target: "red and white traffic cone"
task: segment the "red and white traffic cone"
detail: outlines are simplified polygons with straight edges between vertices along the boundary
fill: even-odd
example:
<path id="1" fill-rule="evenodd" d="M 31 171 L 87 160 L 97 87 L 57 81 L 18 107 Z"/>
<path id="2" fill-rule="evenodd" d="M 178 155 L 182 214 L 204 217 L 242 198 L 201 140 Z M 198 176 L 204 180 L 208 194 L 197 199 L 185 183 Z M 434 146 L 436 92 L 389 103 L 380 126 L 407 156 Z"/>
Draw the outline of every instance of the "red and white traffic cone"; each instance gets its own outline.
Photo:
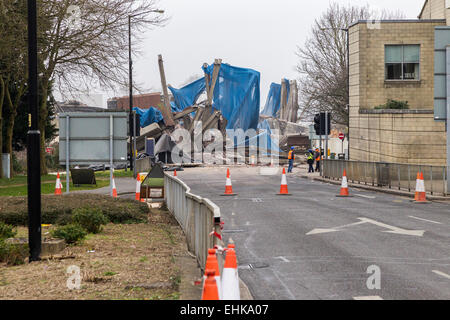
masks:
<path id="1" fill-rule="evenodd" d="M 427 201 L 426 196 L 425 186 L 423 174 L 422 172 L 418 172 L 417 176 L 416 185 L 416 189 L 414 202 L 417 203 L 427 203 L 430 201 Z"/>
<path id="2" fill-rule="evenodd" d="M 112 196 L 113 198 L 117 198 L 118 196 L 118 195 L 115 182 L 114 177 L 114 173 L 112 176 Z"/>
<path id="3" fill-rule="evenodd" d="M 233 245 L 229 245 L 226 251 L 226 256 L 222 274 L 222 300 L 240 300 L 240 294 L 239 279 L 237 267 L 237 260 L 235 251 Z"/>
<path id="4" fill-rule="evenodd" d="M 234 196 L 237 194 L 233 193 L 231 178 L 230 175 L 230 171 L 228 167 L 227 172 L 227 176 L 225 190 L 225 194 L 224 192 L 223 196 Z"/>
<path id="5" fill-rule="evenodd" d="M 58 195 L 62 195 L 62 190 L 63 186 L 60 179 L 60 175 L 58 171 L 57 176 L 55 188 L 55 193 L 53 194 Z"/>
<path id="6" fill-rule="evenodd" d="M 203 288 L 202 295 L 202 300 L 219 300 L 219 293 L 215 277 L 215 272 L 214 270 L 207 269 L 205 272 L 206 277 Z"/>
<path id="7" fill-rule="evenodd" d="M 348 182 L 346 172 L 346 171 L 344 168 L 343 174 L 341 186 L 341 190 L 339 195 L 336 196 L 338 197 L 351 197 L 349 193 Z"/>
<path id="8" fill-rule="evenodd" d="M 221 299 L 221 282 L 220 271 L 218 261 L 216 257 L 216 249 L 209 249 L 208 252 L 208 256 L 206 261 L 205 270 L 214 270 L 215 272 L 216 285 L 217 285 L 219 295 L 219 299 Z M 204 278 L 204 283 L 206 282 L 207 276 L 205 271 Z"/>
<path id="9" fill-rule="evenodd" d="M 140 175 L 141 174 L 137 173 L 136 185 L 136 189 L 135 200 L 140 201 L 141 201 L 140 193 L 141 185 Z"/>
<path id="10" fill-rule="evenodd" d="M 288 189 L 286 174 L 286 170 L 284 167 L 283 169 L 281 182 L 280 189 L 280 193 L 276 195 L 290 195 L 292 194 L 289 194 Z"/>

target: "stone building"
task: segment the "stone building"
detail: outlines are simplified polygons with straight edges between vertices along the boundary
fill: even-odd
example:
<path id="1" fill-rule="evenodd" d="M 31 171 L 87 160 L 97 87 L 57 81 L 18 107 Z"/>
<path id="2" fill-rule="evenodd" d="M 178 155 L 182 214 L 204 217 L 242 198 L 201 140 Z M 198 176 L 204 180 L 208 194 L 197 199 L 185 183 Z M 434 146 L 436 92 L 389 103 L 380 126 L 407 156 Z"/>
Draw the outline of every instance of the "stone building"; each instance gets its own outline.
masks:
<path id="1" fill-rule="evenodd" d="M 436 31 L 450 24 L 450 11 L 445 0 L 426 0 L 417 20 L 359 21 L 349 26 L 349 58 L 350 70 L 349 74 L 350 90 L 349 116 L 350 160 L 440 165 L 446 165 L 446 124 L 444 119 L 437 117 L 437 99 L 435 87 L 436 78 L 435 61 Z M 408 109 L 391 109 L 384 107 L 388 100 L 408 101 Z"/>

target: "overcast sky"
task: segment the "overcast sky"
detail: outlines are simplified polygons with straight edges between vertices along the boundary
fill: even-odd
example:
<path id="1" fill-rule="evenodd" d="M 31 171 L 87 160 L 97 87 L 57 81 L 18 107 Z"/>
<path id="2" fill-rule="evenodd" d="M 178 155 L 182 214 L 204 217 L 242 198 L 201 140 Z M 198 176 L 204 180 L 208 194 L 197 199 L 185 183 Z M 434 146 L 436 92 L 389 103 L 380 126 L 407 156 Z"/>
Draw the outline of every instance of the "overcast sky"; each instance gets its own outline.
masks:
<path id="1" fill-rule="evenodd" d="M 145 89 L 151 88 L 155 91 L 162 91 L 157 60 L 158 54 L 162 54 L 164 59 L 167 82 L 177 88 L 193 75 L 202 75 L 201 65 L 205 62 L 211 64 L 215 58 L 221 58 L 224 62 L 235 66 L 255 69 L 261 73 L 261 107 L 264 106 L 271 81 L 280 83 L 281 78 L 296 79 L 298 75 L 295 70 L 298 60 L 295 54 L 297 45 L 302 45 L 308 36 L 312 24 L 330 4 L 330 0 L 317 0 L 311 1 L 297 0 L 159 0 L 159 6 L 172 18 L 164 28 L 156 28 L 144 34 L 143 55 L 134 61 L 134 78 Z M 416 19 L 425 0 L 334 0 L 339 3 L 361 5 L 368 3 L 372 8 L 383 9 L 402 10 L 407 18 Z M 104 107 L 108 96 L 104 95 Z"/>

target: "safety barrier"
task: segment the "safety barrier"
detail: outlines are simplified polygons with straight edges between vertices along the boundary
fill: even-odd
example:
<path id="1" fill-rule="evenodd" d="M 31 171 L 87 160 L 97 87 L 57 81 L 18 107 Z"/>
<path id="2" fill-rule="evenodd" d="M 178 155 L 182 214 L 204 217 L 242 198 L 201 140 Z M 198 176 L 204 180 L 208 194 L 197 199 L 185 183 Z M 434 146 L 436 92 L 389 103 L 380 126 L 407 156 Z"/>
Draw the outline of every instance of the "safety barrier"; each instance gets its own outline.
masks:
<path id="1" fill-rule="evenodd" d="M 220 208 L 208 199 L 192 194 L 189 187 L 181 180 L 165 172 L 164 182 L 165 188 L 165 199 L 168 210 L 172 213 L 184 231 L 187 240 L 188 250 L 195 255 L 200 266 L 204 268 L 208 254 L 208 249 L 220 244 L 221 231 L 220 218 Z"/>
<path id="2" fill-rule="evenodd" d="M 349 160 L 324 160 L 322 177 L 338 180 L 342 179 L 343 170 L 346 169 L 347 177 L 349 182 L 401 190 L 406 190 L 410 192 L 415 190 L 417 173 L 422 171 L 424 178 L 426 191 L 432 195 L 435 194 L 447 195 L 447 181 L 446 166 L 441 166 L 421 165 L 378 162 L 350 161 Z"/>

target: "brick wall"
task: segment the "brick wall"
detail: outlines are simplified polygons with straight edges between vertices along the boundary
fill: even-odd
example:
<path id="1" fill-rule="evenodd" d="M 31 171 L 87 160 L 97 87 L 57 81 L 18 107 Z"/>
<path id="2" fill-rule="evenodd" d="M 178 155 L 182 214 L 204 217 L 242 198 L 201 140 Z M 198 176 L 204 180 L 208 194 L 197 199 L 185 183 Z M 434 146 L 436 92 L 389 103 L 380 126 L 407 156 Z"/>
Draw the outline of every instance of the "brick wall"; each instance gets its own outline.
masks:
<path id="1" fill-rule="evenodd" d="M 157 107 L 161 102 L 162 96 L 161 98 L 161 93 L 152 93 L 150 94 L 133 95 L 133 106 L 143 109 L 147 109 L 151 107 Z M 126 97 L 113 98 L 108 101 L 108 105 L 115 105 L 117 109 L 122 110 L 129 110 L 129 96 L 124 96 Z"/>
<path id="2" fill-rule="evenodd" d="M 379 29 L 367 28 L 367 24 L 360 22 L 349 29 L 350 45 L 350 156 L 352 160 L 361 160 L 424 164 L 445 165 L 446 136 L 444 123 L 434 121 L 434 30 L 435 26 L 447 24 L 443 20 L 435 21 L 399 22 L 382 22 Z M 389 44 L 420 44 L 420 81 L 385 81 L 385 46 Z M 373 110 L 376 106 L 386 103 L 387 99 L 408 101 L 410 110 L 399 111 L 379 110 Z"/>

